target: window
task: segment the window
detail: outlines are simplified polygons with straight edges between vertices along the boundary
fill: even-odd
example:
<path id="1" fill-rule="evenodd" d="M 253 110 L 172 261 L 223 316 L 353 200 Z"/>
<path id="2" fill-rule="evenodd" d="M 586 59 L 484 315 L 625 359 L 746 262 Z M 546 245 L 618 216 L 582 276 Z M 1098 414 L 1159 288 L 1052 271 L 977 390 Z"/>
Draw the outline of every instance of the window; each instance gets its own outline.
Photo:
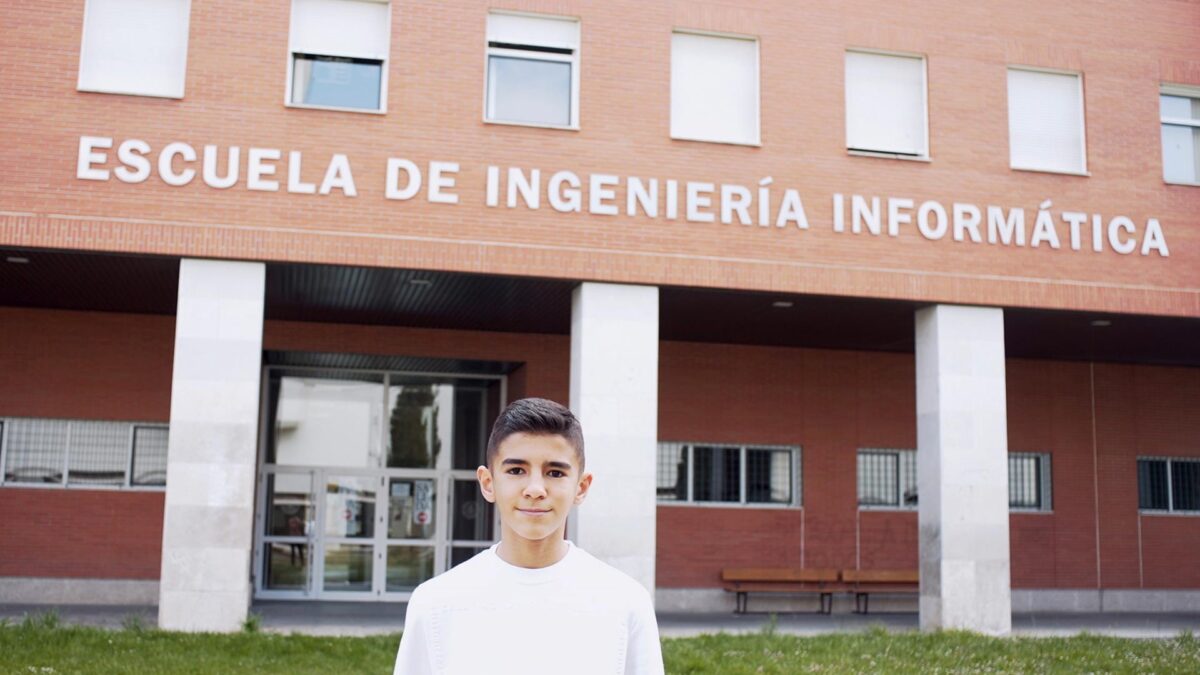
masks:
<path id="1" fill-rule="evenodd" d="M 293 0 L 291 20 L 289 78 L 287 100 L 291 105 L 382 112 L 386 110 L 386 65 L 389 51 L 390 31 L 390 5 L 384 0 Z"/>
<path id="2" fill-rule="evenodd" d="M 190 4 L 190 0 L 87 0 L 84 15 L 78 83 L 78 90 L 174 98 L 182 98 L 184 94 Z"/>
<path id="3" fill-rule="evenodd" d="M 1086 160 L 1082 79 L 1079 74 L 1061 73 L 1011 68 L 1008 71 L 1008 107 L 1010 142 L 1010 164 L 1011 168 L 1068 173 L 1086 173 Z"/>
<path id="4" fill-rule="evenodd" d="M 495 122 L 566 127 L 578 127 L 578 86 L 579 24 L 577 20 L 554 17 L 523 15 L 493 12 L 488 15 L 487 30 L 487 73 L 485 102 L 485 120 Z"/>
<path id="5" fill-rule="evenodd" d="M 859 449 L 857 456 L 858 505 L 862 508 L 892 508 L 915 509 L 919 504 L 918 493 L 916 450 Z M 1052 509 L 1050 459 L 1048 454 L 1015 452 L 1008 455 L 1009 507 L 1014 510 L 1048 511 Z"/>
<path id="6" fill-rule="evenodd" d="M 756 145 L 760 142 L 759 121 L 759 80 L 758 41 L 752 38 L 676 32 L 672 36 L 671 67 L 671 137 L 677 139 Z"/>
<path id="7" fill-rule="evenodd" d="M 916 452 L 912 450 L 898 450 L 869 449 L 858 451 L 857 466 L 858 503 L 860 507 L 916 508 L 918 501 L 917 489 Z"/>
<path id="8" fill-rule="evenodd" d="M 1150 511 L 1181 512 L 1200 512 L 1200 458 L 1137 458 L 1139 502 L 1139 509 Z"/>
<path id="9" fill-rule="evenodd" d="M 168 428 L 164 425 L 135 424 L 127 422 L 22 418 L 0 419 L 0 457 L 3 470 L 2 483 L 8 485 L 38 485 L 86 487 L 164 486 L 165 482 Z"/>
<path id="10" fill-rule="evenodd" d="M 1164 86 L 1160 98 L 1160 110 L 1162 129 L 1163 163 L 1164 180 L 1169 183 L 1200 185 L 1200 89 L 1175 86 Z"/>
<path id="11" fill-rule="evenodd" d="M 657 491 L 659 502 L 773 505 L 800 505 L 799 468 L 800 458 L 799 449 L 787 447 L 676 443 L 660 443 L 658 447 Z"/>
<path id="12" fill-rule="evenodd" d="M 1050 470 L 1051 464 L 1049 454 L 1012 452 L 1008 458 L 1009 492 L 1009 505 L 1012 510 L 1052 511 L 1051 487 L 1052 483 Z"/>
<path id="13" fill-rule="evenodd" d="M 846 53 L 845 73 L 847 146 L 849 150 L 881 153 L 924 158 L 928 155 L 926 108 L 926 67 L 922 57 L 850 51 Z"/>

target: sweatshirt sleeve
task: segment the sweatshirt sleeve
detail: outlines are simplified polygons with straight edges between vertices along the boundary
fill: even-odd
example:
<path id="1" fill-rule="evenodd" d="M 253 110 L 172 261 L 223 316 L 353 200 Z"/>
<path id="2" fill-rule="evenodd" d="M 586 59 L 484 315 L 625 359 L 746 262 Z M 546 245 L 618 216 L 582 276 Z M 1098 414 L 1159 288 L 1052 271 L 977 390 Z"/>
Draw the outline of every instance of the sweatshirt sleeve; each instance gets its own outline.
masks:
<path id="1" fill-rule="evenodd" d="M 419 588 L 412 596 L 407 606 L 404 627 L 393 671 L 394 675 L 433 675 L 432 654 L 430 648 L 429 621 Z"/>
<path id="2" fill-rule="evenodd" d="M 625 675 L 663 675 L 664 667 L 656 616 L 648 594 L 643 590 L 638 595 L 639 600 L 630 623 L 630 631 L 626 653 Z"/>

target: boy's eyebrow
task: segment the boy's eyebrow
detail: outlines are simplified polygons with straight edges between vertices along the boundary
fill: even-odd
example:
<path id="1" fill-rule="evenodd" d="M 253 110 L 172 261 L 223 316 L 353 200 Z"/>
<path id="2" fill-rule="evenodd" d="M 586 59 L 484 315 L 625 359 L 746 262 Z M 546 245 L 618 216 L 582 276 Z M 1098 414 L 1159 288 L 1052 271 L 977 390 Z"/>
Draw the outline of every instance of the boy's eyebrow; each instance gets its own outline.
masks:
<path id="1" fill-rule="evenodd" d="M 545 465 L 549 468 L 567 471 L 571 470 L 572 466 L 569 462 L 555 461 L 549 461 Z M 508 466 L 512 465 L 519 466 L 529 466 L 530 463 L 526 460 L 518 458 L 507 458 L 501 461 L 501 466 Z"/>

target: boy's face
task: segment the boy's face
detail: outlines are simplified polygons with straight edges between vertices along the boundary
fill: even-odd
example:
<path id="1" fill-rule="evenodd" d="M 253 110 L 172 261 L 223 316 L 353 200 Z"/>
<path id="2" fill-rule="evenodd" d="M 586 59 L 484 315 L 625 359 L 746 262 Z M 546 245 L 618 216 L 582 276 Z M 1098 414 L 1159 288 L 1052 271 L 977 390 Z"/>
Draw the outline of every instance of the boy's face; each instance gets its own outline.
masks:
<path id="1" fill-rule="evenodd" d="M 478 467 L 477 474 L 483 496 L 497 506 L 502 526 L 502 538 L 516 544 L 522 540 L 539 541 L 552 537 L 562 538 L 566 519 L 572 506 L 583 502 L 592 480 L 591 474 L 582 473 L 575 450 L 564 437 L 556 435 L 530 434 L 521 432 L 510 435 L 499 445 L 491 467 Z"/>

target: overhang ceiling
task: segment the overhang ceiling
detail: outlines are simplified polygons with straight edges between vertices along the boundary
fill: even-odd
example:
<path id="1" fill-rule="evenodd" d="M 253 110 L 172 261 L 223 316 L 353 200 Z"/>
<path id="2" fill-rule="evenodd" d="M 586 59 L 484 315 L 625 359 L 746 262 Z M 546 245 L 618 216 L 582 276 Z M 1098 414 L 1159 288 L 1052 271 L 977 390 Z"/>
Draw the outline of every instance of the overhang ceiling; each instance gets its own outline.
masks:
<path id="1" fill-rule="evenodd" d="M 266 286 L 267 319 L 569 335 L 573 281 L 375 268 L 268 263 Z M 914 312 L 921 304 L 912 302 L 666 287 L 660 291 L 660 335 L 666 340 L 903 352 L 913 352 Z M 179 261 L 174 258 L 30 250 L 0 249 L 0 305 L 114 312 L 174 314 L 177 294 Z M 1200 366 L 1200 319 L 1008 308 L 1005 312 L 1006 350 L 1010 357 Z"/>

